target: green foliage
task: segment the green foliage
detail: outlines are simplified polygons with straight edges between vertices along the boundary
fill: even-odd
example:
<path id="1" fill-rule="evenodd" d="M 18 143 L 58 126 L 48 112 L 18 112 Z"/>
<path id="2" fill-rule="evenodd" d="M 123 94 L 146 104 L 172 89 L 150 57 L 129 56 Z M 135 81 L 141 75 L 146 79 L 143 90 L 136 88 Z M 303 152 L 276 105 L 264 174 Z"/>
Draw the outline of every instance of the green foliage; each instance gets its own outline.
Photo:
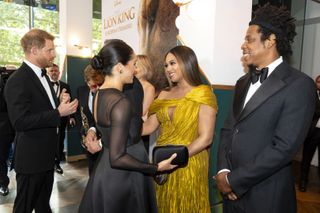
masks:
<path id="1" fill-rule="evenodd" d="M 11 3 L 0 1 L 0 67 L 9 64 L 13 64 L 19 66 L 23 60 L 24 56 L 22 49 L 20 45 L 20 40 L 23 35 L 29 30 L 29 26 L 32 26 L 32 28 L 39 28 L 45 30 L 53 35 L 57 38 L 59 37 L 59 12 L 43 9 L 39 6 L 40 7 L 30 7 L 34 17 L 32 22 L 32 18 L 29 25 L 30 16 L 29 15 L 29 6 L 19 4 Z M 102 45 L 102 34 L 101 36 L 102 23 L 101 18 L 99 19 L 93 18 L 93 43 L 97 50 L 93 52 L 95 55 Z M 93 0 L 96 9 L 100 7 L 101 12 L 101 0 Z M 58 55 L 57 55 L 56 61 L 60 60 Z"/>
<path id="2" fill-rule="evenodd" d="M 96 48 L 97 49 L 93 50 L 93 54 L 97 55 L 96 54 L 98 53 L 102 46 L 102 21 L 101 19 L 97 19 L 93 18 L 93 25 L 92 23 L 93 29 L 92 28 L 93 32 L 93 41 L 92 43 L 93 47 L 96 46 Z"/>
<path id="3" fill-rule="evenodd" d="M 96 19 L 101 19 L 101 0 L 93 0 L 93 18 Z"/>
<path id="4" fill-rule="evenodd" d="M 59 35 L 59 13 L 55 11 L 48 10 L 37 7 L 39 8 L 34 8 L 34 28 L 40 28 L 47 31 L 48 32 L 55 36 Z"/>
<path id="5" fill-rule="evenodd" d="M 1 0 L 0 5 L 0 11 L 2 11 L 0 18 L 0 55 L 1 53 L 0 62 L 1 66 L 8 64 L 12 64 L 17 65 L 21 64 L 23 57 L 23 53 L 22 49 L 20 45 L 20 40 L 23 35 L 29 30 L 29 6 L 3 2 Z M 43 29 L 47 31 L 56 36 L 59 34 L 59 16 L 58 12 L 54 11 L 47 10 L 40 8 L 32 8 L 34 16 L 34 27 Z"/>
<path id="6" fill-rule="evenodd" d="M 29 15 L 28 7 L 22 5 L 0 2 L 0 11 L 2 11 L 0 17 L 0 65 L 11 64 L 20 65 L 23 58 L 23 52 L 20 46 L 20 39 L 29 29 L 29 23 L 28 19 Z"/>

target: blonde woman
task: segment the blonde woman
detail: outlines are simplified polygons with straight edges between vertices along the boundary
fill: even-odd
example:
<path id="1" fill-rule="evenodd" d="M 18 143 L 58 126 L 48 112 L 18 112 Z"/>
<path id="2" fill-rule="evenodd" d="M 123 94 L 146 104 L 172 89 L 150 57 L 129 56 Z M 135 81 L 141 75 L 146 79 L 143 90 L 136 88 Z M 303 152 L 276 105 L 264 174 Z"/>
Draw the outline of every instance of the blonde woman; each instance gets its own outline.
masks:
<path id="1" fill-rule="evenodd" d="M 147 117 L 148 110 L 150 106 L 154 100 L 155 96 L 155 90 L 154 86 L 150 83 L 150 80 L 152 76 L 152 68 L 153 70 L 151 63 L 149 59 L 146 55 L 137 55 L 137 60 L 135 64 L 135 75 L 139 80 L 143 88 L 144 93 L 143 104 L 143 110 L 142 117 L 144 121 L 148 118 Z"/>

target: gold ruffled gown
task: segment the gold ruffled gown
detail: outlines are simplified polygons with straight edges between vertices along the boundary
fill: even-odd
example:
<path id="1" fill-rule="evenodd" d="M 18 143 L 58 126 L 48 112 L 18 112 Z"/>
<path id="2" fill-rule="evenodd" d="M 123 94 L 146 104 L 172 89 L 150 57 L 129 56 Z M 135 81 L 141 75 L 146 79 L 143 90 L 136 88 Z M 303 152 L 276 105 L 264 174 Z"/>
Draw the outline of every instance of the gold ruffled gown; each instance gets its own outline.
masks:
<path id="1" fill-rule="evenodd" d="M 208 150 L 204 150 L 190 158 L 187 166 L 183 168 L 178 169 L 169 175 L 168 181 L 163 185 L 157 185 L 156 191 L 159 213 L 194 213 L 205 213 L 210 212 L 208 181 L 208 173 L 209 159 Z M 156 99 L 149 109 L 149 114 L 155 113 L 160 123 L 160 134 L 157 140 L 157 145 L 176 144 L 188 145 L 194 141 L 198 136 L 198 116 L 201 103 L 202 104 L 208 105 L 217 110 L 217 105 L 216 98 L 209 86 L 205 85 L 200 85 L 195 87 L 182 98 L 178 99 L 162 100 Z M 168 112 L 169 107 L 175 107 L 174 114 L 171 122 Z"/>

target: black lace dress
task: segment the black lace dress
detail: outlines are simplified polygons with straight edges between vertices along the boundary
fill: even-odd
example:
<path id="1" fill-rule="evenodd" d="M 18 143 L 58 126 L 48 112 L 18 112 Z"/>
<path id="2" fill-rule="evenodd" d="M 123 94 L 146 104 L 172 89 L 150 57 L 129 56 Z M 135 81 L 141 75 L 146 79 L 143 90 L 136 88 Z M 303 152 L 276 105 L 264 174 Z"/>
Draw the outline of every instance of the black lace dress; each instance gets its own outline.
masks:
<path id="1" fill-rule="evenodd" d="M 79 209 L 79 213 L 138 213 L 144 213 L 157 212 L 154 184 L 150 175 L 156 173 L 157 167 L 148 163 L 148 156 L 141 140 L 136 141 L 135 138 L 140 139 L 140 134 L 139 123 L 141 119 L 134 116 L 134 110 L 135 106 L 129 100 L 125 94 L 118 90 L 109 88 L 100 90 L 97 94 L 97 127 L 101 134 L 102 138 L 103 148 L 99 155 L 92 175 L 89 180 L 81 203 Z"/>

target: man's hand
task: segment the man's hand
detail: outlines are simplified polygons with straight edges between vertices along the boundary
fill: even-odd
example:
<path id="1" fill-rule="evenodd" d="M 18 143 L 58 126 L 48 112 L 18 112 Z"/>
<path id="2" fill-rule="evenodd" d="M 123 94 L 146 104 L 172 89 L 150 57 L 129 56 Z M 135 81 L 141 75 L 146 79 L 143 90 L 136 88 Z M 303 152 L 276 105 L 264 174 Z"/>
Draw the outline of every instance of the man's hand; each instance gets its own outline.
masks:
<path id="1" fill-rule="evenodd" d="M 97 140 L 93 141 L 88 143 L 87 141 L 86 146 L 87 150 L 92 154 L 94 154 L 100 151 L 102 148 L 100 145 L 99 141 Z"/>
<path id="2" fill-rule="evenodd" d="M 213 177 L 216 181 L 217 187 L 220 192 L 226 197 L 231 200 L 236 200 L 237 198 L 237 196 L 232 191 L 231 187 L 227 181 L 227 173 L 228 175 L 229 171 L 224 171 L 226 172 L 222 172 Z"/>
<path id="3" fill-rule="evenodd" d="M 87 131 L 86 137 L 85 144 L 93 142 L 96 140 L 97 140 L 96 132 L 94 130 L 90 129 Z"/>
<path id="4" fill-rule="evenodd" d="M 98 140 L 97 139 L 96 132 L 94 130 L 90 129 L 89 129 L 86 136 L 86 140 L 85 144 L 87 148 L 88 151 L 92 154 L 93 154 L 100 151 L 103 148 L 100 145 Z"/>
<path id="5" fill-rule="evenodd" d="M 71 99 L 70 94 L 68 93 L 66 93 L 66 89 L 64 88 L 63 88 L 60 94 L 59 99 L 60 103 L 69 103 Z"/>
<path id="6" fill-rule="evenodd" d="M 236 195 L 235 196 L 234 192 L 229 192 L 231 193 L 227 194 L 227 198 L 230 200 L 234 200 L 233 201 L 238 199 Z"/>
<path id="7" fill-rule="evenodd" d="M 60 116 L 60 117 L 64 117 L 70 115 L 70 114 L 74 114 L 76 112 L 78 104 L 78 100 L 76 99 L 71 102 L 67 102 L 69 103 L 63 101 L 62 103 L 61 101 L 59 107 L 58 105 L 58 109 Z"/>

